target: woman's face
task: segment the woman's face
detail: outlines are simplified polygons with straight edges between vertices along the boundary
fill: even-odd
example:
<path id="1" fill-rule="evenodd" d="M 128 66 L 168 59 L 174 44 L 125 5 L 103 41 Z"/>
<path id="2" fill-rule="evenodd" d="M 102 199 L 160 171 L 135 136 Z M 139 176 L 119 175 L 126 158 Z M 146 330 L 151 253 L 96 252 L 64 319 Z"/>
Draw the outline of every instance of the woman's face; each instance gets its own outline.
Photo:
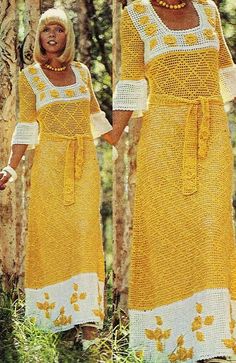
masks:
<path id="1" fill-rule="evenodd" d="M 66 35 L 64 27 L 62 25 L 54 23 L 53 23 L 46 25 L 40 34 L 40 40 L 42 48 L 45 50 L 47 55 L 55 56 L 56 57 L 62 54 L 64 50 L 66 43 Z"/>

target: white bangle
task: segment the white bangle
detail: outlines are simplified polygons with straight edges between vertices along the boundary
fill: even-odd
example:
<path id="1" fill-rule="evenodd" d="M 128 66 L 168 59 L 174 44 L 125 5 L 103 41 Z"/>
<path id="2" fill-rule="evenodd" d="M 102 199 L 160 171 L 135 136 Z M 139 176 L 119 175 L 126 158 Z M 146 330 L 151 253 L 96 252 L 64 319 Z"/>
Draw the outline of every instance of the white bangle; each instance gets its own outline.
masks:
<path id="1" fill-rule="evenodd" d="M 15 170 L 9 165 L 8 165 L 2 169 L 3 173 L 4 171 L 10 174 L 11 176 L 9 180 L 9 182 L 15 182 L 17 178 L 17 174 Z"/>

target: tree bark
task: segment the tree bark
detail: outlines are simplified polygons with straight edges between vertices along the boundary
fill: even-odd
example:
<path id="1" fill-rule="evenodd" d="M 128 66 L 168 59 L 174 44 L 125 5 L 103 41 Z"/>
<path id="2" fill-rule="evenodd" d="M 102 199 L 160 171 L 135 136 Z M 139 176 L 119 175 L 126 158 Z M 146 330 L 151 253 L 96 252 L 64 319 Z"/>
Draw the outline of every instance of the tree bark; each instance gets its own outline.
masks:
<path id="1" fill-rule="evenodd" d="M 49 8 L 53 8 L 54 6 L 54 0 L 41 0 L 40 3 L 40 12 L 42 13 L 49 9 Z"/>
<path id="2" fill-rule="evenodd" d="M 10 151 L 10 142 L 12 133 L 14 129 L 16 118 L 16 88 L 17 58 L 16 53 L 17 35 L 16 16 L 15 9 L 16 5 L 14 0 L 3 0 L 1 4 L 0 21 L 1 26 L 0 31 L 1 42 L 0 47 L 1 58 L 0 77 L 1 96 L 0 103 L 0 142 L 1 168 L 7 164 Z M 16 232 L 16 184 L 10 184 L 5 191 L 1 192 L 0 197 L 1 211 L 0 216 L 1 220 L 0 227 L 0 275 L 2 278 L 3 288 L 7 289 L 11 286 L 11 281 L 16 275 L 16 253 L 17 249 Z"/>
<path id="3" fill-rule="evenodd" d="M 114 169 L 113 204 L 114 236 L 114 285 L 114 304 L 116 308 L 127 312 L 128 292 L 128 279 L 130 260 L 130 252 L 132 237 L 133 207 L 135 188 L 136 160 L 136 151 L 141 125 L 141 118 L 133 118 L 129 121 L 128 134 L 124 133 L 119 143 L 118 148 L 119 157 L 115 163 Z M 113 74 L 114 86 L 119 78 L 120 62 L 120 53 L 119 22 L 121 9 L 124 5 L 124 0 L 120 1 L 115 1 L 113 5 Z"/>

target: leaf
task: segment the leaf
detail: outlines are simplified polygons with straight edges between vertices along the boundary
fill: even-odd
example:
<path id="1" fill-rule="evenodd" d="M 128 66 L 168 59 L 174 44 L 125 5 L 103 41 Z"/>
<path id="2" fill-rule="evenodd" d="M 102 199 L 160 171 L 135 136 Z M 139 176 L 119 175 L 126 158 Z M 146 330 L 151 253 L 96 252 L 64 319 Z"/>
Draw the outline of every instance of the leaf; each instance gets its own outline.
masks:
<path id="1" fill-rule="evenodd" d="M 195 331 L 201 328 L 202 326 L 202 320 L 201 316 L 196 316 L 198 317 L 195 317 L 193 322 L 192 323 L 192 331 Z"/>
<path id="2" fill-rule="evenodd" d="M 103 320 L 105 316 L 103 312 L 101 310 L 95 309 L 93 310 L 92 310 L 95 316 L 97 316 L 102 320 Z"/>
<path id="3" fill-rule="evenodd" d="M 183 335 L 180 335 L 177 339 L 177 346 L 181 346 L 184 345 L 184 339 Z"/>
<path id="4" fill-rule="evenodd" d="M 193 357 L 193 348 L 190 348 L 187 352 L 187 357 L 188 359 L 192 359 Z"/>
<path id="5" fill-rule="evenodd" d="M 156 337 L 153 339 L 158 340 L 162 340 L 160 339 L 164 338 L 162 330 L 160 328 L 156 328 L 153 332 L 154 333 L 154 337 Z"/>
<path id="6" fill-rule="evenodd" d="M 77 292 L 76 292 L 72 294 L 70 299 L 70 303 L 72 304 L 78 301 L 78 297 Z"/>
<path id="7" fill-rule="evenodd" d="M 156 347 L 159 352 L 163 352 L 164 350 L 164 346 L 162 342 L 158 341 L 157 340 Z"/>
<path id="8" fill-rule="evenodd" d="M 172 353 L 172 354 L 168 356 L 169 360 L 171 363 L 175 363 L 177 361 L 177 357 L 175 353 Z"/>
<path id="9" fill-rule="evenodd" d="M 184 360 L 184 362 L 187 358 L 187 349 L 183 347 L 179 347 L 179 349 L 177 351 L 177 356 L 179 360 Z"/>
<path id="10" fill-rule="evenodd" d="M 204 333 L 200 332 L 196 332 L 196 337 L 198 341 L 201 341 L 199 342 L 205 341 L 205 338 Z"/>
<path id="11" fill-rule="evenodd" d="M 73 283 L 73 289 L 76 291 L 78 291 L 79 287 L 80 286 L 76 283 Z"/>
<path id="12" fill-rule="evenodd" d="M 44 310 L 44 306 L 43 303 L 39 302 L 36 302 L 36 306 L 39 308 L 37 309 Z"/>
<path id="13" fill-rule="evenodd" d="M 204 322 L 205 325 L 212 325 L 214 321 L 214 316 L 206 316 Z"/>
<path id="14" fill-rule="evenodd" d="M 203 310 L 203 308 L 202 304 L 198 303 L 196 303 L 196 309 L 197 313 L 201 314 Z"/>
<path id="15" fill-rule="evenodd" d="M 227 348 L 233 348 L 234 346 L 234 340 L 232 339 L 224 339 L 222 340 L 224 344 Z"/>
<path id="16" fill-rule="evenodd" d="M 159 316 L 155 316 L 156 321 L 157 325 L 162 325 L 163 323 L 162 318 Z"/>
<path id="17" fill-rule="evenodd" d="M 65 307 L 63 305 L 60 309 L 60 313 L 61 315 L 65 313 Z"/>
<path id="18" fill-rule="evenodd" d="M 54 301 L 53 303 L 49 304 L 49 309 L 54 309 L 56 304 Z"/>
<path id="19" fill-rule="evenodd" d="M 136 351 L 135 354 L 136 357 L 139 358 L 143 358 L 144 356 L 144 352 L 142 351 Z"/>
<path id="20" fill-rule="evenodd" d="M 45 311 L 45 317 L 49 319 L 50 318 L 50 314 L 49 311 Z"/>
<path id="21" fill-rule="evenodd" d="M 163 337 L 164 339 L 168 339 L 170 337 L 171 333 L 171 329 L 167 329 L 169 330 L 165 330 L 163 333 Z"/>
<path id="22" fill-rule="evenodd" d="M 80 293 L 79 298 L 80 299 L 82 300 L 86 298 L 87 294 L 85 292 L 81 292 L 83 293 Z"/>
<path id="23" fill-rule="evenodd" d="M 155 331 L 147 329 L 145 329 L 145 334 L 147 338 L 151 340 L 155 340 Z"/>
<path id="24" fill-rule="evenodd" d="M 73 307 L 75 311 L 80 311 L 80 308 L 78 304 L 74 304 Z"/>

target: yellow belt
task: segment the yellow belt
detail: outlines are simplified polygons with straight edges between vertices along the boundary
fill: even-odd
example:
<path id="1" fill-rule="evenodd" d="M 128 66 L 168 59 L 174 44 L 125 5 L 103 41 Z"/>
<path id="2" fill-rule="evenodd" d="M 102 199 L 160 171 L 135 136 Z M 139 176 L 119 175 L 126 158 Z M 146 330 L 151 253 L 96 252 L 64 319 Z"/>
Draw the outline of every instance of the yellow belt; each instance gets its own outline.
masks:
<path id="1" fill-rule="evenodd" d="M 199 97 L 192 100 L 184 98 L 167 95 L 152 95 L 149 104 L 162 105 L 171 105 L 177 106 L 181 104 L 188 104 L 188 109 L 185 124 L 185 131 L 183 151 L 182 188 L 183 195 L 191 195 L 197 191 L 197 163 L 198 159 L 205 159 L 207 155 L 210 132 L 210 104 L 218 104 L 223 106 L 223 101 L 221 97 Z M 198 128 L 197 111 L 196 114 L 196 118 L 193 117 L 193 107 L 201 105 L 202 114 L 202 118 L 199 129 Z"/>
<path id="2" fill-rule="evenodd" d="M 43 132 L 40 136 L 40 140 L 45 140 L 60 141 L 67 140 L 67 146 L 65 158 L 64 175 L 63 198 L 63 205 L 70 205 L 75 203 L 75 179 L 80 179 L 82 172 L 82 168 L 84 160 L 84 138 L 92 140 L 92 136 L 88 134 L 77 134 L 73 136 L 65 136 L 61 134 L 47 133 Z M 76 147 L 77 145 L 77 152 L 75 156 Z"/>

